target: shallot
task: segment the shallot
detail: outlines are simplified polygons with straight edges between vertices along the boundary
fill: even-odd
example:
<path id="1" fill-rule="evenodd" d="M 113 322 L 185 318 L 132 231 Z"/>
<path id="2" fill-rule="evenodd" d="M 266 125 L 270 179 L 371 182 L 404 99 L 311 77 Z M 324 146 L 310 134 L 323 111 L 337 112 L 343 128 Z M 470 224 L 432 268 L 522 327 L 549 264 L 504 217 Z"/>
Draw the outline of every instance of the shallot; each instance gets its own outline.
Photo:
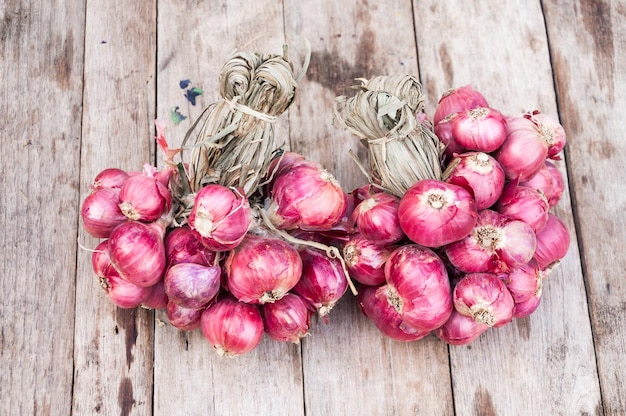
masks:
<path id="1" fill-rule="evenodd" d="M 449 173 L 446 181 L 464 188 L 471 192 L 474 196 L 476 207 L 478 211 L 491 207 L 499 198 L 502 193 L 505 182 L 505 174 L 499 163 L 489 154 L 482 152 L 466 152 L 456 156 L 450 163 L 454 167 Z"/>
<path id="2" fill-rule="evenodd" d="M 212 304 L 201 313 L 201 329 L 203 334 L 219 355 L 238 355 L 250 352 L 260 343 L 264 332 L 264 327 L 262 317 L 256 306 L 227 297 Z"/>
<path id="3" fill-rule="evenodd" d="M 249 202 L 242 190 L 232 189 L 216 184 L 211 184 L 204 187 L 196 194 L 193 207 L 188 218 L 188 223 L 193 233 L 202 243 L 208 249 L 219 252 L 231 250 L 239 245 L 245 236 L 250 226 L 252 220 Z"/>
<path id="4" fill-rule="evenodd" d="M 288 243 L 277 238 L 258 236 L 250 233 L 244 239 L 240 245 L 230 252 L 225 264 L 228 290 L 238 299 L 244 302 L 261 304 L 275 301 L 281 298 L 296 285 L 302 273 L 302 260 L 296 249 Z"/>
<path id="5" fill-rule="evenodd" d="M 369 240 L 358 233 L 353 233 L 344 244 L 343 249 L 343 255 L 350 277 L 362 284 L 374 286 L 380 285 L 385 282 L 384 269 L 384 265 L 391 253 L 395 247 L 383 246 Z"/>
<path id="6" fill-rule="evenodd" d="M 536 236 L 536 249 L 534 257 L 541 269 L 545 269 L 549 267 L 564 258 L 569 248 L 570 242 L 570 234 L 564 222 L 554 214 L 549 213 L 546 225 Z"/>
<path id="7" fill-rule="evenodd" d="M 384 192 L 373 192 L 368 196 L 356 205 L 352 214 L 352 219 L 358 231 L 364 237 L 381 245 L 386 245 L 395 243 L 402 239 L 404 235 L 398 219 L 398 207 L 400 199 L 394 195 Z"/>
<path id="8" fill-rule="evenodd" d="M 180 263 L 169 267 L 164 277 L 165 291 L 169 299 L 181 307 L 193 309 L 199 309 L 207 305 L 218 293 L 220 286 L 221 267 L 216 266 L 205 266 L 200 264 L 190 263 Z"/>
<path id="9" fill-rule="evenodd" d="M 523 186 L 518 185 L 516 181 L 511 181 L 505 185 L 503 192 L 496 206 L 497 211 L 509 217 L 522 221 L 530 225 L 534 232 L 539 232 L 544 228 L 548 220 L 548 215 L 549 205 L 547 200 L 542 191 Z"/>
<path id="10" fill-rule="evenodd" d="M 466 345 L 473 341 L 490 328 L 489 325 L 479 322 L 470 316 L 462 315 L 455 308 L 446 323 L 434 331 L 438 338 L 451 345 Z"/>
<path id="11" fill-rule="evenodd" d="M 390 256 L 385 266 L 385 274 L 388 285 L 388 301 L 398 311 L 403 321 L 412 327 L 424 331 L 430 331 L 444 324 L 449 317 L 452 310 L 451 288 L 447 272 L 442 259 L 430 249 L 413 244 L 408 244 L 397 248 Z"/>
<path id="12" fill-rule="evenodd" d="M 473 89 L 471 85 L 467 85 L 453 89 L 452 89 L 443 94 L 439 101 L 433 117 L 433 123 L 435 126 L 445 117 L 455 113 L 480 107 L 488 107 L 488 104 L 484 96 L 478 91 Z"/>
<path id="13" fill-rule="evenodd" d="M 417 182 L 409 188 L 401 199 L 398 212 L 400 224 L 405 233 L 413 242 L 428 247 L 439 247 L 461 239 L 468 235 L 476 223 L 477 217 L 477 211 L 474 199 L 466 189 L 456 185 L 432 179 L 426 179 Z"/>
<path id="14" fill-rule="evenodd" d="M 304 299 L 298 295 L 293 293 L 287 293 L 284 297 L 273 303 L 266 303 L 261 306 L 260 310 L 264 323 L 265 332 L 273 339 L 283 342 L 299 343 L 300 339 L 307 335 L 310 327 L 310 319 L 312 312 L 310 307 Z"/>
<path id="15" fill-rule="evenodd" d="M 403 319 L 400 313 L 388 302 L 388 297 L 389 285 L 383 285 L 381 286 L 366 286 L 360 289 L 358 296 L 359 305 L 364 315 L 370 319 L 383 334 L 392 339 L 400 341 L 415 341 L 425 337 L 431 331 L 420 330 L 408 325 Z"/>
<path id="16" fill-rule="evenodd" d="M 293 288 L 293 292 L 299 295 L 313 306 L 317 310 L 320 317 L 327 315 L 330 311 L 346 292 L 348 287 L 348 283 L 340 261 L 336 258 L 330 258 L 326 253 L 314 248 L 303 248 L 298 251 L 302 261 L 302 271 L 300 279 Z"/>
<path id="17" fill-rule="evenodd" d="M 513 317 L 514 300 L 511 294 L 502 280 L 497 275 L 488 273 L 472 273 L 467 275 L 457 283 L 453 291 L 453 297 L 454 307 L 460 314 L 471 317 L 477 322 L 493 327 L 500 327 L 510 322 Z"/>
<path id="18" fill-rule="evenodd" d="M 119 197 L 120 192 L 119 189 L 105 188 L 98 188 L 89 194 L 83 202 L 81 210 L 81 215 L 83 222 L 83 227 L 85 231 L 95 238 L 108 238 L 114 228 L 128 220 L 119 207 L 120 200 Z"/>
<path id="19" fill-rule="evenodd" d="M 458 113 L 454 119 L 452 125 L 452 135 L 456 143 L 469 150 L 479 151 L 488 153 L 497 150 L 503 143 L 506 137 L 506 124 L 504 116 L 497 110 L 489 107 L 479 107 L 472 109 L 463 111 Z"/>

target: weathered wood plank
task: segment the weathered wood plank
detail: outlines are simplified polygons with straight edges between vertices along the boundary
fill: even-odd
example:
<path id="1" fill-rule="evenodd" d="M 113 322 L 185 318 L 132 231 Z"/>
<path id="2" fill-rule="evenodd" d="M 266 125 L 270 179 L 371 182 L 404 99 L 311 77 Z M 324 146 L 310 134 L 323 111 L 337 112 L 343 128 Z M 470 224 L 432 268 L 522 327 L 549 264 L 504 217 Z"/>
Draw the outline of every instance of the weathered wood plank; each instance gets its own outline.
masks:
<path id="1" fill-rule="evenodd" d="M 7 0 L 0 7 L 0 129 L 0 225 L 1 235 L 0 274 L 3 290 L 0 312 L 2 327 L 0 335 L 0 414 L 70 414 L 71 408 L 75 273 L 78 202 L 83 54 L 84 6 L 82 1 L 31 2 Z"/>
<path id="2" fill-rule="evenodd" d="M 166 325 L 155 330 L 155 382 L 154 415 L 186 414 L 191 415 L 233 415 L 256 414 L 289 415 L 304 414 L 302 375 L 299 346 L 278 343 L 266 337 L 254 351 L 241 357 L 219 357 L 202 335 L 200 330 L 185 333 L 170 326 L 165 313 L 161 310 L 156 316 Z M 157 113 L 160 118 L 169 119 L 172 108 L 178 106 L 187 119 L 178 124 L 170 123 L 167 136 L 173 146 L 179 146 L 187 130 L 204 107 L 219 98 L 218 80 L 221 68 L 234 50 L 267 54 L 281 54 L 284 41 L 282 6 L 280 2 L 251 2 L 236 0 L 225 2 L 188 2 L 190 6 L 182 9 L 177 1 L 159 1 L 159 28 Z M 179 82 L 189 78 L 193 85 L 205 91 L 194 107 L 185 98 Z M 287 136 L 287 118 L 285 114 L 276 125 L 276 137 L 284 141 Z"/>
<path id="3" fill-rule="evenodd" d="M 518 320 L 503 328 L 489 331 L 468 347 L 450 347 L 455 410 L 459 414 L 595 414 L 602 412 L 589 319 L 569 195 L 566 191 L 555 212 L 568 223 L 573 243 L 560 268 L 550 276 L 544 287 L 542 304 L 530 318 Z M 534 107 L 554 117 L 558 116 L 543 17 L 539 2 L 498 2 L 456 2 L 414 1 L 420 68 L 429 94 L 430 110 L 434 111 L 438 98 L 449 88 L 470 84 L 483 93 L 492 106 L 511 116 Z"/>
<path id="4" fill-rule="evenodd" d="M 626 349 L 626 325 L 623 318 L 626 313 L 626 284 L 624 278 L 626 267 L 626 256 L 620 242 L 626 241 L 626 229 L 624 211 L 626 207 L 626 187 L 622 179 L 626 174 L 623 161 L 626 157 L 626 129 L 621 111 L 626 107 L 626 54 L 624 50 L 626 46 L 626 6 L 625 2 L 595 1 L 544 2 L 551 54 L 561 117 L 570 140 L 567 149 L 570 177 L 574 189 L 573 196 L 584 266 L 604 409 L 606 415 L 626 415 L 626 365 L 623 360 Z"/>
<path id="5" fill-rule="evenodd" d="M 81 202 L 89 191 L 89 185 L 98 172 L 110 166 L 130 170 L 141 170 L 144 163 L 152 163 L 155 109 L 156 1 L 127 2 L 113 1 L 104 3 L 89 3 L 86 12 L 84 91 L 81 170 Z M 153 313 L 146 310 L 123 310 L 114 306 L 100 289 L 92 271 L 90 253 L 81 250 L 78 257 L 76 321 L 74 360 L 75 364 L 73 402 L 73 414 L 136 414 L 147 415 L 152 413 L 153 343 L 154 320 Z M 81 243 L 91 249 L 98 242 L 81 230 L 79 236 Z"/>
<path id="6" fill-rule="evenodd" d="M 350 190 L 367 182 L 347 153 L 351 148 L 366 159 L 357 138 L 350 135 L 342 126 L 332 124 L 336 95 L 353 95 L 352 85 L 358 84 L 354 78 L 401 73 L 417 75 L 417 63 L 410 1 L 388 2 L 384 7 L 374 2 L 362 1 L 337 2 L 333 1 L 304 2 L 285 1 L 286 38 L 294 50 L 304 51 L 304 38 L 309 39 L 312 46 L 311 64 L 296 101 L 290 112 L 290 134 L 292 149 L 322 164 L 335 174 L 346 190 Z M 453 414 L 447 351 L 446 346 L 432 336 L 414 343 L 393 342 L 383 336 L 359 310 L 355 298 L 349 293 L 329 315 L 329 324 L 319 322 L 303 343 L 304 391 L 307 415 L 372 414 Z"/>

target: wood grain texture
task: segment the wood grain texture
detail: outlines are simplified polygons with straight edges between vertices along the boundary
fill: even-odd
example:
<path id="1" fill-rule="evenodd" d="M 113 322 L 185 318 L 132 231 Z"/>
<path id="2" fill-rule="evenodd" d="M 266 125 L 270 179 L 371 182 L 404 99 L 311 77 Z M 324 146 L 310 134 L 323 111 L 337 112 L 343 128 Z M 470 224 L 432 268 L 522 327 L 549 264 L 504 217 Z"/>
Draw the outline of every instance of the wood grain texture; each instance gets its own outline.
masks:
<path id="1" fill-rule="evenodd" d="M 531 317 L 515 321 L 503 328 L 489 331 L 467 347 L 450 347 L 455 410 L 459 414 L 596 414 L 602 410 L 583 279 L 576 241 L 576 236 L 569 196 L 566 191 L 556 211 L 560 218 L 565 220 L 571 232 L 573 244 L 559 269 L 549 277 L 544 287 L 541 306 Z M 415 2 L 416 31 L 422 76 L 429 94 L 430 109 L 434 109 L 441 94 L 450 88 L 471 84 L 485 95 L 490 105 L 509 115 L 515 115 L 523 110 L 538 109 L 551 116 L 558 117 L 546 34 L 539 2 L 508 2 L 504 9 L 495 3 L 471 3 L 425 2 Z M 560 168 L 565 174 L 565 166 L 561 161 Z"/>
<path id="2" fill-rule="evenodd" d="M 83 17 L 86 21 L 85 48 L 84 97 L 80 180 L 82 201 L 89 192 L 89 185 L 101 170 L 111 167 L 137 171 L 142 169 L 144 163 L 154 163 L 153 148 L 155 106 L 156 2 L 149 1 L 132 3 L 115 1 L 89 3 Z M 146 415 L 152 413 L 153 343 L 154 313 L 142 309 L 126 310 L 116 308 L 100 288 L 91 267 L 91 253 L 81 250 L 78 254 L 78 267 L 76 289 L 76 327 L 75 331 L 73 408 L 74 414 L 95 414 Z M 79 237 L 81 244 L 93 249 L 98 243 L 80 228 Z"/>
<path id="3" fill-rule="evenodd" d="M 285 10 L 287 42 L 302 51 L 302 39 L 308 39 L 312 46 L 311 63 L 298 97 L 290 112 L 290 133 L 292 149 L 323 164 L 334 174 L 347 191 L 367 182 L 347 153 L 351 149 L 364 158 L 358 139 L 333 122 L 333 109 L 337 95 L 353 95 L 352 86 L 358 84 L 354 78 L 401 73 L 417 75 L 417 63 L 410 1 L 394 2 L 385 7 L 374 2 L 362 1 L 337 2 L 331 1 L 306 2 L 286 1 Z M 359 310 L 355 299 L 350 293 L 329 315 L 329 324 L 319 322 L 303 342 L 304 391 L 307 415 L 354 414 L 453 414 L 446 346 L 433 337 L 409 344 L 391 341 L 383 337 L 373 324 Z M 438 400 L 420 400 L 427 396 Z"/>
<path id="4" fill-rule="evenodd" d="M 80 168 L 80 132 L 84 23 L 82 19 L 84 5 L 77 1 L 55 1 L 33 4 L 21 1 L 5 1 L 0 8 L 0 198 L 0 223 L 2 251 L 0 255 L 0 280 L 4 289 L 0 308 L 1 325 L 0 344 L 0 414 L 71 414 L 73 336 L 75 317 L 74 306 L 76 243 L 79 186 L 76 173 Z"/>
<path id="5" fill-rule="evenodd" d="M 170 326 L 165 313 L 161 310 L 156 317 L 166 325 L 155 329 L 155 384 L 154 415 L 184 414 L 189 415 L 235 415 L 256 414 L 291 415 L 304 413 L 301 359 L 299 346 L 278 343 L 266 337 L 252 353 L 239 357 L 219 357 L 199 330 L 184 333 Z M 184 7 L 175 1 L 160 1 L 159 6 L 158 84 L 157 112 L 160 118 L 168 119 L 172 107 L 180 105 L 180 111 L 189 118 L 178 124 L 168 123 L 168 138 L 172 145 L 180 145 L 186 131 L 205 106 L 219 99 L 219 77 L 221 68 L 235 50 L 263 54 L 282 54 L 284 39 L 282 7 L 280 2 L 249 2 L 245 1 L 211 2 L 189 1 Z M 204 91 L 194 107 L 185 97 L 179 82 L 187 78 Z M 276 137 L 287 143 L 287 114 L 276 123 Z"/>
<path id="6" fill-rule="evenodd" d="M 626 206 L 626 187 L 622 179 L 626 173 L 623 161 L 626 157 L 626 146 L 624 140 L 626 129 L 621 111 L 626 105 L 626 92 L 623 87 L 626 80 L 626 30 L 624 24 L 626 9 L 624 2 L 592 1 L 557 2 L 544 3 L 559 108 L 566 132 L 570 139 L 567 148 L 578 230 L 589 299 L 592 325 L 605 415 L 617 415 L 626 414 L 626 388 L 624 382 L 626 367 L 623 357 L 626 351 L 626 325 L 623 318 L 626 313 L 626 284 L 624 278 L 626 259 L 621 242 L 626 241 L 626 224 L 624 214 Z"/>

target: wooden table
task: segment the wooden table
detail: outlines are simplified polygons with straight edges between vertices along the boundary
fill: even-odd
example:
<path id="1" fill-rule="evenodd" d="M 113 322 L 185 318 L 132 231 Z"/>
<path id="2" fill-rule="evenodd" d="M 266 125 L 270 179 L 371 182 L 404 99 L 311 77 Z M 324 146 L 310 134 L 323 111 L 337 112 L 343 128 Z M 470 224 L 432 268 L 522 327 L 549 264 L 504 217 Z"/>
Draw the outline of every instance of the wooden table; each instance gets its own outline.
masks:
<path id="1" fill-rule="evenodd" d="M 531 415 L 626 415 L 626 253 L 625 118 L 621 113 L 626 107 L 626 3 L 622 1 L 421 1 L 269 1 L 121 1 L 54 0 L 42 2 L 7 0 L 0 3 L 1 179 L 0 213 L 3 248 L 1 252 L 0 415 L 225 415 L 229 414 L 316 415 Z M 169 139 L 176 146 L 202 108 L 218 98 L 217 83 L 221 66 L 234 49 L 280 54 L 284 43 L 297 70 L 306 54 L 305 38 L 312 44 L 311 63 L 294 103 L 277 124 L 277 135 L 293 150 L 324 164 L 348 190 L 365 182 L 346 152 L 360 149 L 356 138 L 331 121 L 335 96 L 350 93 L 355 78 L 397 73 L 415 74 L 423 83 L 430 115 L 443 91 L 470 83 L 495 107 L 509 115 L 535 108 L 561 120 L 569 139 L 560 168 L 568 180 L 565 195 L 554 211 L 571 229 L 572 243 L 564 262 L 548 280 L 539 309 L 530 317 L 485 334 L 469 346 L 449 347 L 432 335 L 412 344 L 385 339 L 361 313 L 354 298 L 348 294 L 330 315 L 330 324 L 318 323 L 300 346 L 265 339 L 253 353 L 235 359 L 218 358 L 199 331 L 184 333 L 171 327 L 162 311 L 116 309 L 101 292 L 90 268 L 90 249 L 98 243 L 81 229 L 78 212 L 95 174 L 107 167 L 133 169 L 162 160 L 153 143 L 155 117 L 169 119 L 173 106 L 189 118 L 167 128 Z M 204 91 L 193 107 L 178 83 L 186 78 Z"/>

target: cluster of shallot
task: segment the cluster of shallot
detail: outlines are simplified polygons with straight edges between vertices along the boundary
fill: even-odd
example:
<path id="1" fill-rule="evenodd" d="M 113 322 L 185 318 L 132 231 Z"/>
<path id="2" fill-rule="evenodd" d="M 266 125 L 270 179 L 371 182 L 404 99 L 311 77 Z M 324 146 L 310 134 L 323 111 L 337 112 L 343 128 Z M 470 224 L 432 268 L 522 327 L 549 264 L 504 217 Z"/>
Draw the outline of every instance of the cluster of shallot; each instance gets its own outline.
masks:
<path id="1" fill-rule="evenodd" d="M 160 171 L 146 164 L 144 172 L 130 173 L 114 168 L 104 169 L 91 184 L 92 191 L 84 200 L 81 212 L 84 230 L 94 237 L 102 240 L 91 254 L 93 269 L 103 289 L 114 304 L 121 308 L 141 307 L 164 310 L 171 325 L 180 330 L 189 331 L 199 328 L 217 352 L 223 355 L 237 355 L 249 352 L 259 344 L 264 333 L 278 341 L 298 343 L 309 331 L 312 317 L 316 313 L 324 319 L 348 288 L 348 276 L 337 249 L 323 244 L 317 236 L 341 225 L 348 207 L 348 197 L 334 177 L 319 164 L 292 152 L 278 152 L 261 189 L 249 198 L 242 190 L 217 184 L 208 184 L 193 195 L 193 206 L 183 226 L 174 217 L 172 182 L 180 180 L 179 171 L 169 166 Z M 168 151 L 161 135 L 162 150 Z"/>
<path id="2" fill-rule="evenodd" d="M 353 191 L 355 206 L 352 216 L 354 232 L 342 248 L 351 277 L 360 284 L 358 299 L 362 312 L 371 319 L 382 333 L 395 340 L 412 341 L 433 333 L 445 342 L 454 345 L 468 344 L 489 329 L 503 326 L 515 319 L 528 316 L 539 307 L 544 279 L 566 254 L 571 240 L 567 227 L 551 210 L 560 199 L 564 189 L 563 177 L 554 162 L 565 145 L 565 132 L 557 121 L 537 110 L 510 117 L 489 106 L 483 95 L 468 85 L 448 92 L 439 101 L 432 123 L 434 133 L 446 146 L 442 178 L 419 180 L 399 196 L 394 196 L 371 184 Z"/>

